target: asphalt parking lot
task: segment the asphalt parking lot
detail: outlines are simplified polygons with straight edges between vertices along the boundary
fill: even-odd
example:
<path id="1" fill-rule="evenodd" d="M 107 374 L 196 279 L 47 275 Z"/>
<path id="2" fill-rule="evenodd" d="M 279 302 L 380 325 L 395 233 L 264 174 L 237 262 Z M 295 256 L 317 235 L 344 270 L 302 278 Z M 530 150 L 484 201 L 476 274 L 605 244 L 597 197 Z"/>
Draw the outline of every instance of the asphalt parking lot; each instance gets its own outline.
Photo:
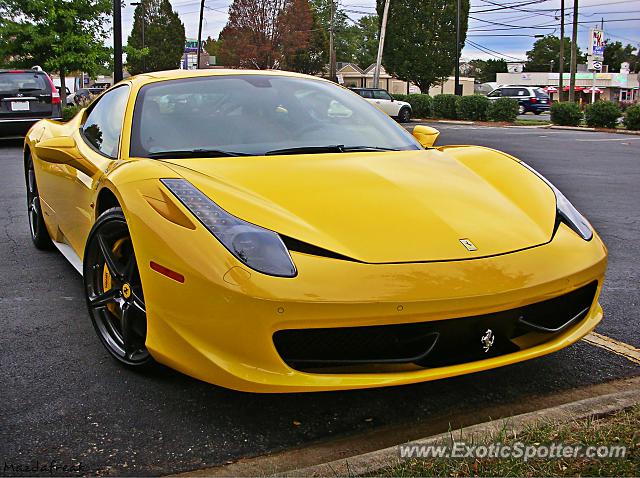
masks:
<path id="1" fill-rule="evenodd" d="M 163 368 L 150 376 L 132 373 L 116 365 L 99 343 L 86 313 L 80 277 L 60 254 L 39 252 L 30 245 L 19 142 L 0 142 L 0 327 L 0 380 L 3 385 L 0 400 L 0 458 L 11 465 L 54 460 L 67 464 L 81 463 L 83 473 L 130 475 L 166 474 L 216 465 L 245 456 L 253 456 L 341 436 L 390 427 L 409 429 L 419 424 L 445 420 L 457 427 L 458 417 L 496 406 L 536 405 L 550 395 L 624 377 L 640 375 L 640 367 L 629 360 L 583 342 L 555 354 L 537 360 L 487 372 L 435 382 L 377 390 L 281 395 L 255 395 L 228 391 Z M 640 254 L 640 137 L 539 129 L 494 128 L 439 124 L 442 133 L 439 144 L 479 144 L 502 149 L 528 162 L 554 182 L 592 222 L 610 249 L 609 271 L 601 300 L 606 315 L 597 332 L 640 348 L 640 270 L 637 265 Z M 478 422 L 489 417 L 477 414 Z"/>

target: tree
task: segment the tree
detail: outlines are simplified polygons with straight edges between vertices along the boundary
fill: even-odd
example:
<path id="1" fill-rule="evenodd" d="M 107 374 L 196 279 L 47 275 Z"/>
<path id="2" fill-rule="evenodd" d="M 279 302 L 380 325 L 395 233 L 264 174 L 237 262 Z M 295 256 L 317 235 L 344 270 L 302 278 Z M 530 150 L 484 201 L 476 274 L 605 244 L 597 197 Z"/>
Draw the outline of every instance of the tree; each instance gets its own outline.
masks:
<path id="1" fill-rule="evenodd" d="M 216 64 L 218 64 L 219 60 L 220 51 L 222 43 L 221 41 L 217 41 L 209 36 L 204 43 L 203 49 L 212 57 L 216 59 Z"/>
<path id="2" fill-rule="evenodd" d="M 325 66 L 328 56 L 328 34 L 321 26 L 319 17 L 312 7 L 308 0 L 297 0 L 291 2 L 285 9 L 281 19 L 281 28 L 292 28 L 296 25 L 301 30 L 297 36 L 285 35 L 283 39 L 283 61 L 282 67 L 289 70 L 312 75 L 320 73 Z"/>
<path id="3" fill-rule="evenodd" d="M 390 4 L 383 58 L 383 63 L 387 72 L 405 81 L 409 81 L 419 86 L 423 92 L 427 93 L 432 85 L 442 82 L 453 72 L 457 59 L 455 54 L 456 46 L 456 0 L 393 0 Z M 468 22 L 469 0 L 461 0 L 460 51 L 462 50 L 466 36 Z M 377 0 L 378 15 L 381 19 L 385 0 Z"/>
<path id="4" fill-rule="evenodd" d="M 6 58 L 8 66 L 29 68 L 37 64 L 50 72 L 56 72 L 60 75 L 61 85 L 65 84 L 66 74 L 72 71 L 84 71 L 93 76 L 98 69 L 108 63 L 110 56 L 110 50 L 104 46 L 106 14 L 111 11 L 111 0 L 0 0 L 0 58 Z M 61 102 L 66 105 L 66 88 L 60 88 Z"/>
<path id="5" fill-rule="evenodd" d="M 637 60 L 637 55 L 634 55 L 635 47 L 628 43 L 624 48 L 622 43 L 618 41 L 613 42 L 607 38 L 604 51 L 604 64 L 608 65 L 610 71 L 619 72 L 621 67 L 621 62 L 630 62 L 632 72 L 634 70 L 633 66 Z"/>
<path id="6" fill-rule="evenodd" d="M 559 62 L 560 38 L 552 35 L 546 35 L 535 42 L 532 49 L 526 52 L 527 56 L 527 61 L 525 64 L 525 71 L 548 71 L 559 72 Z M 571 44 L 570 38 L 564 37 L 564 72 L 570 72 Z M 578 62 L 583 62 L 587 59 L 578 46 L 576 50 L 577 54 Z"/>
<path id="7" fill-rule="evenodd" d="M 145 72 L 173 69 L 177 68 L 184 53 L 185 39 L 185 28 L 178 15 L 172 8 L 169 0 L 141 0 L 140 4 L 136 6 L 134 13 L 134 20 L 132 32 L 128 38 L 126 50 L 127 56 L 127 69 L 132 74 L 137 74 Z M 144 44 L 143 41 L 143 27 L 144 29 Z"/>
<path id="8" fill-rule="evenodd" d="M 468 69 L 465 73 L 465 75 L 472 77 L 479 83 L 496 82 L 496 73 L 507 72 L 507 62 L 503 59 L 489 59 L 487 60 L 475 59 L 468 62 Z"/>
<path id="9" fill-rule="evenodd" d="M 229 18 L 219 37 L 224 42 L 222 53 L 225 65 L 264 69 L 277 68 L 280 63 L 280 54 L 278 48 L 280 33 L 278 18 L 285 5 L 285 0 L 234 0 L 229 8 Z"/>

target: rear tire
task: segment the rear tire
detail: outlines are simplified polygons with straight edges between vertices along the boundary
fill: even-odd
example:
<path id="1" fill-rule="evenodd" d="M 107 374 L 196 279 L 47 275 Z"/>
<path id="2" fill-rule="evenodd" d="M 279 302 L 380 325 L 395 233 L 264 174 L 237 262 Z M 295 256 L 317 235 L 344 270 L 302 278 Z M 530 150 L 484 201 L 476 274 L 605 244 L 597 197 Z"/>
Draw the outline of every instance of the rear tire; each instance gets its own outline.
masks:
<path id="1" fill-rule="evenodd" d="M 411 114 L 411 113 L 410 109 L 405 107 L 401 109 L 398 115 L 398 121 L 401 123 L 406 123 L 410 122 Z"/>
<path id="2" fill-rule="evenodd" d="M 518 110 L 518 114 L 521 115 L 525 114 L 526 112 L 526 110 L 524 106 L 523 105 L 519 105 Z"/>
<path id="3" fill-rule="evenodd" d="M 51 250 L 53 246 L 51 239 L 47 230 L 42 210 L 36 179 L 33 162 L 30 153 L 27 160 L 27 166 L 25 172 L 25 177 L 27 192 L 27 200 L 28 216 L 32 242 L 38 250 Z"/>

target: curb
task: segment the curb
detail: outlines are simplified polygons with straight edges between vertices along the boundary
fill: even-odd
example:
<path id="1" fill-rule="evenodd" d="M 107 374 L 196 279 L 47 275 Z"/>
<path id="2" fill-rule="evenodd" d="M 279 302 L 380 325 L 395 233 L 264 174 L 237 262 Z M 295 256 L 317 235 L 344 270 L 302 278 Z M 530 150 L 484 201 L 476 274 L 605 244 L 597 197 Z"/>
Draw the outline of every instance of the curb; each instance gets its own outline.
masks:
<path id="1" fill-rule="evenodd" d="M 541 420 L 555 420 L 563 422 L 582 419 L 592 416 L 604 416 L 630 407 L 640 403 L 640 387 L 630 390 L 586 399 L 494 421 L 487 422 L 464 428 L 455 431 L 456 435 L 465 436 L 481 436 L 508 428 L 516 433 L 520 431 L 530 422 Z M 398 448 L 394 446 L 372 452 L 326 463 L 285 472 L 274 476 L 301 477 L 352 476 L 369 474 L 393 465 L 398 462 Z M 431 445 L 449 441 L 452 436 L 452 432 L 448 432 L 411 442 L 418 445 Z"/>
<path id="2" fill-rule="evenodd" d="M 463 125 L 473 125 L 481 127 L 500 127 L 509 128 L 532 129 L 550 129 L 574 131 L 618 134 L 622 134 L 640 136 L 640 131 L 622 130 L 602 129 L 590 127 L 585 127 L 563 126 L 550 124 L 548 125 L 506 125 L 498 123 L 492 123 L 484 122 L 480 123 L 472 121 L 446 120 L 438 119 L 416 119 L 412 118 L 409 123 L 437 123 Z"/>

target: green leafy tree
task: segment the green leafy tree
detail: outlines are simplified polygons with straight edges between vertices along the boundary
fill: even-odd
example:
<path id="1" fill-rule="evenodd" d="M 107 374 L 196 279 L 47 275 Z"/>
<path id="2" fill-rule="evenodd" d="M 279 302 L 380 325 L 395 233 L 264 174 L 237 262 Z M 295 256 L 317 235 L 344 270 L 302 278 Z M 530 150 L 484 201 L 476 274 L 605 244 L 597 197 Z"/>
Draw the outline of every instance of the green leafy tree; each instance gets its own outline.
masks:
<path id="1" fill-rule="evenodd" d="M 108 33 L 105 28 L 106 16 L 111 10 L 111 0 L 0 0 L 0 58 L 4 58 L 7 66 L 27 68 L 38 65 L 50 72 L 57 72 L 61 79 L 61 85 L 65 85 L 65 78 L 69 72 L 82 71 L 94 75 L 109 62 L 110 50 L 103 45 Z M 62 87 L 60 92 L 62 103 L 66 104 L 66 90 Z"/>
<path id="2" fill-rule="evenodd" d="M 480 83 L 495 82 L 497 73 L 507 72 L 507 62 L 502 59 L 489 59 L 487 60 L 476 59 L 469 61 L 465 75 L 472 77 Z"/>
<path id="3" fill-rule="evenodd" d="M 221 47 L 222 43 L 220 40 L 216 40 L 209 36 L 206 40 L 203 47 L 204 49 L 213 59 L 214 56 L 216 60 L 216 64 L 219 64 L 219 60 Z"/>
<path id="4" fill-rule="evenodd" d="M 537 71 L 548 71 L 559 72 L 559 64 L 560 38 L 552 35 L 546 35 L 535 42 L 532 49 L 526 52 L 527 56 L 527 61 L 525 64 L 525 70 L 530 72 Z M 563 71 L 566 73 L 570 71 L 571 43 L 570 38 L 564 37 L 564 67 Z M 579 47 L 576 48 L 577 53 L 578 63 L 586 61 L 586 57 L 581 51 Z M 553 68 L 551 65 L 553 61 Z"/>
<path id="5" fill-rule="evenodd" d="M 431 86 L 442 82 L 453 72 L 457 59 L 455 54 L 456 48 L 456 0 L 395 0 L 390 3 L 383 59 L 383 64 L 388 72 L 405 81 L 410 81 L 419 86 L 423 93 L 428 93 Z M 461 0 L 461 11 L 460 52 L 464 46 L 468 23 L 469 0 Z M 385 0 L 377 0 L 378 16 L 382 17 Z"/>
<path id="6" fill-rule="evenodd" d="M 185 42 L 185 28 L 178 15 L 172 8 L 169 0 L 141 0 L 134 12 L 134 21 L 132 31 L 128 39 L 126 48 L 127 58 L 127 69 L 132 74 L 137 74 L 145 72 L 173 69 L 177 68 L 183 55 Z M 144 44 L 143 41 L 143 27 L 144 29 Z"/>
<path id="7" fill-rule="evenodd" d="M 633 71 L 638 56 L 633 53 L 637 49 L 632 45 L 628 43 L 625 47 L 620 41 L 615 41 L 607 40 L 605 45 L 604 54 L 604 64 L 608 65 L 610 71 L 619 72 L 621 67 L 621 63 L 625 62 L 629 62 L 631 67 L 631 71 Z"/>

